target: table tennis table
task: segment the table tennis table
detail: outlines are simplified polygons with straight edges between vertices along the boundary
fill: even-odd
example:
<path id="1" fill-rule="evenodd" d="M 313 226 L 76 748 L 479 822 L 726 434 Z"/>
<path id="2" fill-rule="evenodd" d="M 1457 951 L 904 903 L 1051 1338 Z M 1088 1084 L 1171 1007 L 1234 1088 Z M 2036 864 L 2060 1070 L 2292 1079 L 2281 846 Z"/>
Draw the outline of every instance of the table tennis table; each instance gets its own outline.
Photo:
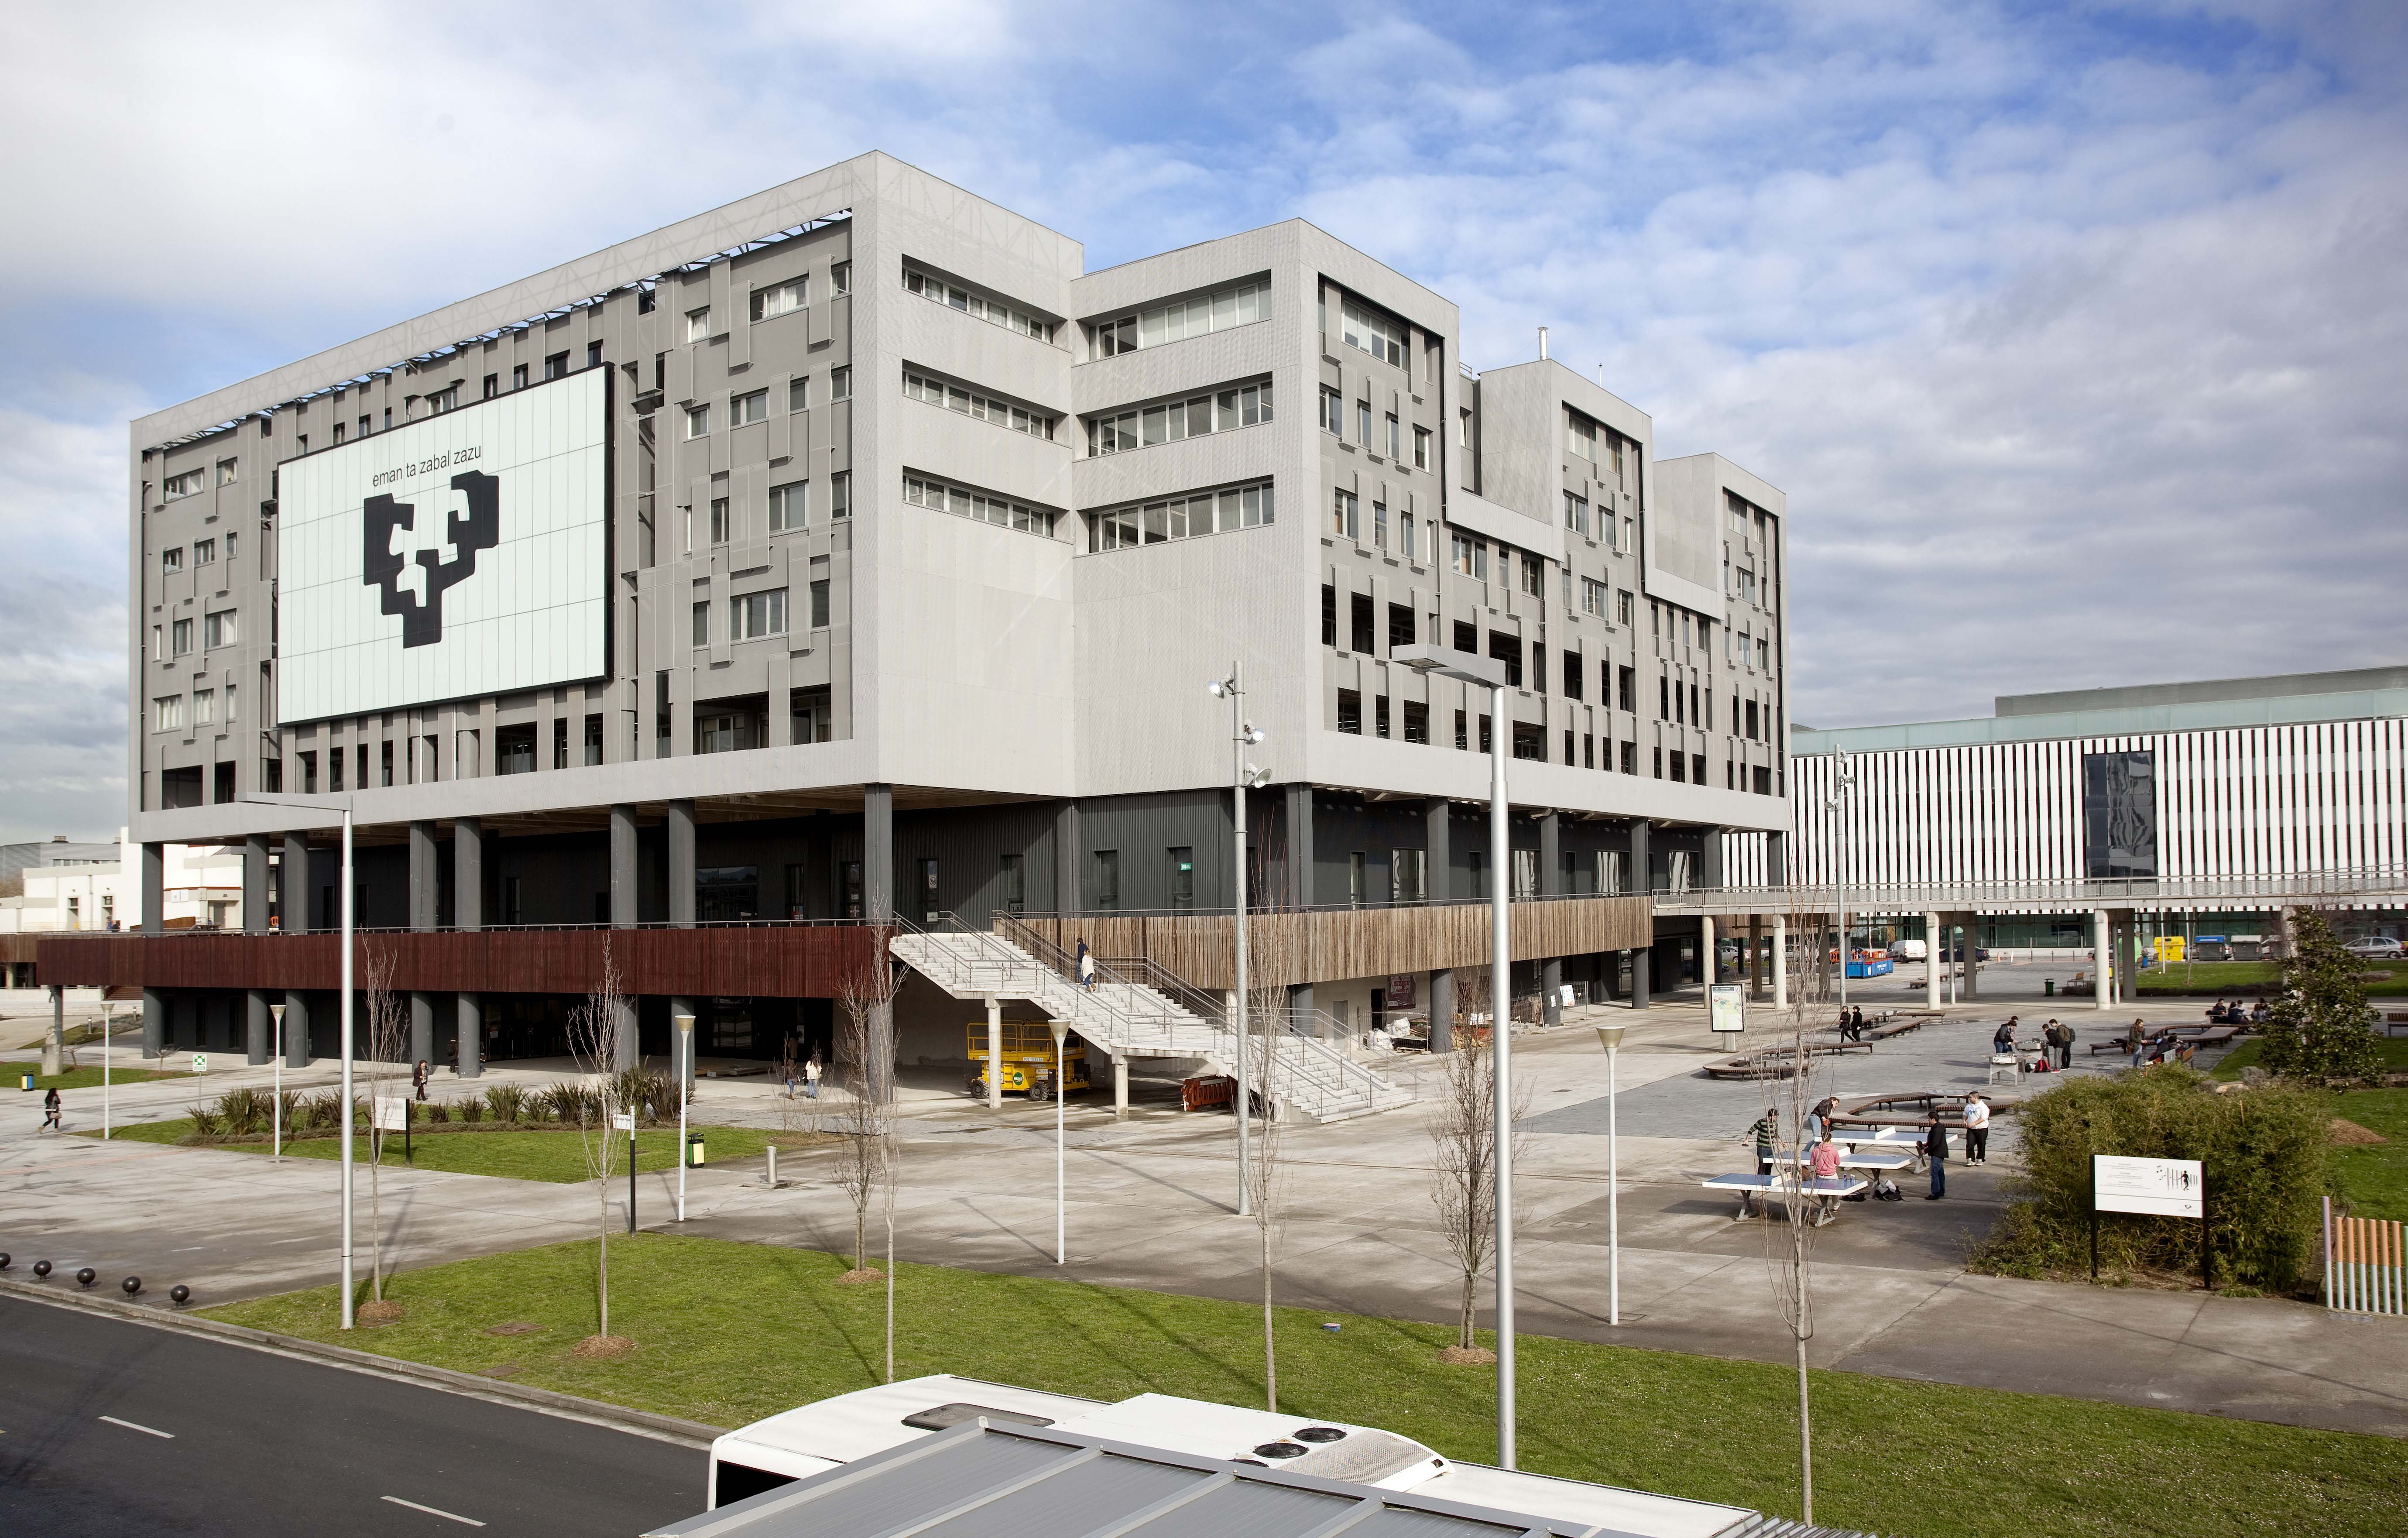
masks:
<path id="1" fill-rule="evenodd" d="M 1827 1199 L 1829 1202 L 1866 1190 L 1870 1183 L 1860 1177 L 1844 1174 L 1836 1178 L 1803 1178 L 1778 1172 L 1772 1174 L 1733 1173 L 1715 1176 L 1700 1182 L 1702 1188 L 1737 1193 L 1740 1204 L 1734 1222 L 1756 1215 L 1758 1208 L 1776 1197 L 1787 1198 L 1800 1196 Z M 1828 1221 L 1836 1215 L 1836 1207 L 1828 1207 L 1814 1217 L 1817 1224 Z"/>

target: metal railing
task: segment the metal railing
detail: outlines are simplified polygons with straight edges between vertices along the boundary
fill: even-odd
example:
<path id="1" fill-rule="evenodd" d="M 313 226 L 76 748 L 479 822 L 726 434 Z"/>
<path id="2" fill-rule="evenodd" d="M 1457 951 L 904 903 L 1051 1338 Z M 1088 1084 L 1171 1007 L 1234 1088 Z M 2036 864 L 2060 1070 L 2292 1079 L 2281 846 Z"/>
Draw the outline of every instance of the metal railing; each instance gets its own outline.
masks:
<path id="1" fill-rule="evenodd" d="M 1980 909 L 2015 910 L 2175 907 L 2200 904 L 2316 905 L 2408 898 L 2408 867 L 2386 867 L 2304 873 L 2219 876 L 1896 883 L 1848 880 L 1845 903 L 1850 913 L 1914 913 Z M 1795 908 L 1828 909 L 1832 888 L 1827 884 L 1812 884 L 1699 887 L 1654 894 L 1658 912 L 1718 911 L 1780 913 Z"/>

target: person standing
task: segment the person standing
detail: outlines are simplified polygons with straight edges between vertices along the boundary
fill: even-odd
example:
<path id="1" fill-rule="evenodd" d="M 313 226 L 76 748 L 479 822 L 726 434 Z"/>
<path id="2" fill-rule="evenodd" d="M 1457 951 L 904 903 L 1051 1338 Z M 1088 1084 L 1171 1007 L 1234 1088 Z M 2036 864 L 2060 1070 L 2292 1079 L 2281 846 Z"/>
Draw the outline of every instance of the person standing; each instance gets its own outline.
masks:
<path id="1" fill-rule="evenodd" d="M 1758 1177 L 1771 1177 L 1778 1152 L 1778 1107 L 1769 1107 L 1763 1115 L 1753 1124 L 1744 1136 L 1753 1143 Z M 1742 1197 L 1740 1217 L 1755 1216 L 1759 1210 L 1756 1195 L 1751 1193 Z"/>
<path id="2" fill-rule="evenodd" d="M 1926 1200 L 1942 1200 L 1945 1193 L 1944 1165 L 1948 1153 L 1947 1129 L 1935 1111 L 1927 1117 L 1925 1135 L 1922 1146 L 1929 1166 L 1929 1188 Z"/>
<path id="3" fill-rule="evenodd" d="M 819 1061 L 815 1056 L 805 1059 L 804 1067 L 805 1097 L 815 1100 L 818 1097 L 822 1069 Z"/>
<path id="4" fill-rule="evenodd" d="M 1813 1145 L 1810 1159 L 1811 1175 L 1815 1182 L 1837 1181 L 1840 1174 L 1840 1155 L 1827 1129 Z M 1817 1222 L 1828 1222 L 1836 1212 L 1838 1198 L 1835 1193 L 1826 1190 L 1820 1195 Z"/>
<path id="5" fill-rule="evenodd" d="M 1970 1165 L 1986 1163 L 1986 1142 L 1990 1120 L 1990 1110 L 1983 1094 L 1975 1093 L 1969 1096 L 1964 1114 L 1966 1135 L 1966 1162 Z"/>
<path id="6" fill-rule="evenodd" d="M 2072 1051 L 2076 1039 L 2075 1029 L 2068 1024 L 2058 1022 L 2055 1027 L 2060 1070 L 2070 1071 L 2072 1065 Z"/>

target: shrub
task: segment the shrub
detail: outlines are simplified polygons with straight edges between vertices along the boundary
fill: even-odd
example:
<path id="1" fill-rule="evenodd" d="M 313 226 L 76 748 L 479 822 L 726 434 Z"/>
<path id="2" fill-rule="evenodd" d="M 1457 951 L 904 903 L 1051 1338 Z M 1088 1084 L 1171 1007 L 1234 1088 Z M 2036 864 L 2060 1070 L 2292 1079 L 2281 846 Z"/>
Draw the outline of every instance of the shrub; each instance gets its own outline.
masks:
<path id="1" fill-rule="evenodd" d="M 484 1100 L 495 1121 L 507 1123 L 518 1121 L 529 1109 L 522 1087 L 513 1084 L 496 1084 L 485 1087 Z"/>
<path id="2" fill-rule="evenodd" d="M 451 1109 L 448 1103 L 440 1100 L 432 1100 L 426 1104 L 426 1115 L 429 1122 L 435 1124 L 448 1123 L 451 1119 Z"/>
<path id="3" fill-rule="evenodd" d="M 580 1085 L 559 1082 L 540 1093 L 538 1100 L 548 1116 L 566 1125 L 585 1126 L 598 1118 L 600 1094 Z"/>
<path id="4" fill-rule="evenodd" d="M 462 1123 L 472 1124 L 480 1122 L 486 1108 L 484 1100 L 474 1096 L 454 1102 L 452 1108 Z"/>
<path id="5" fill-rule="evenodd" d="M 2282 964 L 2282 985 L 2266 1025 L 2260 1061 L 2276 1075 L 2320 1080 L 2330 1077 L 2374 1083 L 2381 1071 L 2380 1054 L 2369 1019 L 2364 985 L 2358 979 L 2364 963 L 2345 949 L 2320 914 L 2300 912 L 2294 920 L 2294 944 Z"/>
<path id="6" fill-rule="evenodd" d="M 621 1070 L 614 1077 L 613 1091 L 622 1106 L 636 1108 L 644 1126 L 675 1121 L 678 1106 L 676 1078 L 666 1071 L 638 1069 Z"/>
<path id="7" fill-rule="evenodd" d="M 274 1104 L 270 1093 L 251 1086 L 241 1086 L 227 1092 L 219 1099 L 215 1110 L 215 1116 L 223 1132 L 229 1135 L 248 1135 L 268 1131 Z"/>
<path id="8" fill-rule="evenodd" d="M 2204 1092 L 2205 1078 L 2186 1069 L 2167 1065 L 2145 1072 L 2072 1079 L 2028 1101 L 2018 1118 L 2027 1174 L 2009 1188 L 2019 1199 L 1971 1258 L 1975 1269 L 2019 1275 L 2087 1269 L 2093 1155 L 2195 1159 L 2202 1162 L 2207 1233 L 2217 1276 L 2227 1281 L 2287 1291 L 2312 1272 L 2320 1232 L 2320 1200 L 2328 1186 L 2329 1111 L 2321 1093 L 2284 1087 L 2217 1096 Z M 2109 1213 L 2100 1221 L 2101 1267 L 2195 1272 L 2199 1264 L 2200 1221 Z"/>
<path id="9" fill-rule="evenodd" d="M 281 1109 L 281 1123 L 287 1134 L 299 1129 L 301 1124 L 301 1094 L 298 1090 L 288 1089 L 280 1092 L 279 1097 Z"/>
<path id="10" fill-rule="evenodd" d="M 217 1113 L 208 1108 L 196 1108 L 192 1118 L 194 1135 L 203 1136 L 217 1136 L 222 1131 L 222 1120 Z"/>

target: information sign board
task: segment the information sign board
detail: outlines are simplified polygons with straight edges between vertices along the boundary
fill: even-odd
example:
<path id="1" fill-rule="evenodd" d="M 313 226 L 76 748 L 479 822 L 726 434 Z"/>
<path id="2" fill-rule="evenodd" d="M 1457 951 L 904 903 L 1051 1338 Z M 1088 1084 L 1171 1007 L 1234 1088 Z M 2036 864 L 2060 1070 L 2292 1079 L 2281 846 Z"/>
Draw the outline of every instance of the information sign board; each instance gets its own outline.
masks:
<path id="1" fill-rule="evenodd" d="M 2195 1218 L 2203 1216 L 2203 1180 L 2200 1161 L 2094 1155 L 2094 1207 L 2100 1211 Z"/>
<path id="2" fill-rule="evenodd" d="M 1710 1028 L 1713 1032 L 1735 1033 L 1742 1031 L 1744 1023 L 1744 984 L 1716 984 L 1710 985 Z"/>

